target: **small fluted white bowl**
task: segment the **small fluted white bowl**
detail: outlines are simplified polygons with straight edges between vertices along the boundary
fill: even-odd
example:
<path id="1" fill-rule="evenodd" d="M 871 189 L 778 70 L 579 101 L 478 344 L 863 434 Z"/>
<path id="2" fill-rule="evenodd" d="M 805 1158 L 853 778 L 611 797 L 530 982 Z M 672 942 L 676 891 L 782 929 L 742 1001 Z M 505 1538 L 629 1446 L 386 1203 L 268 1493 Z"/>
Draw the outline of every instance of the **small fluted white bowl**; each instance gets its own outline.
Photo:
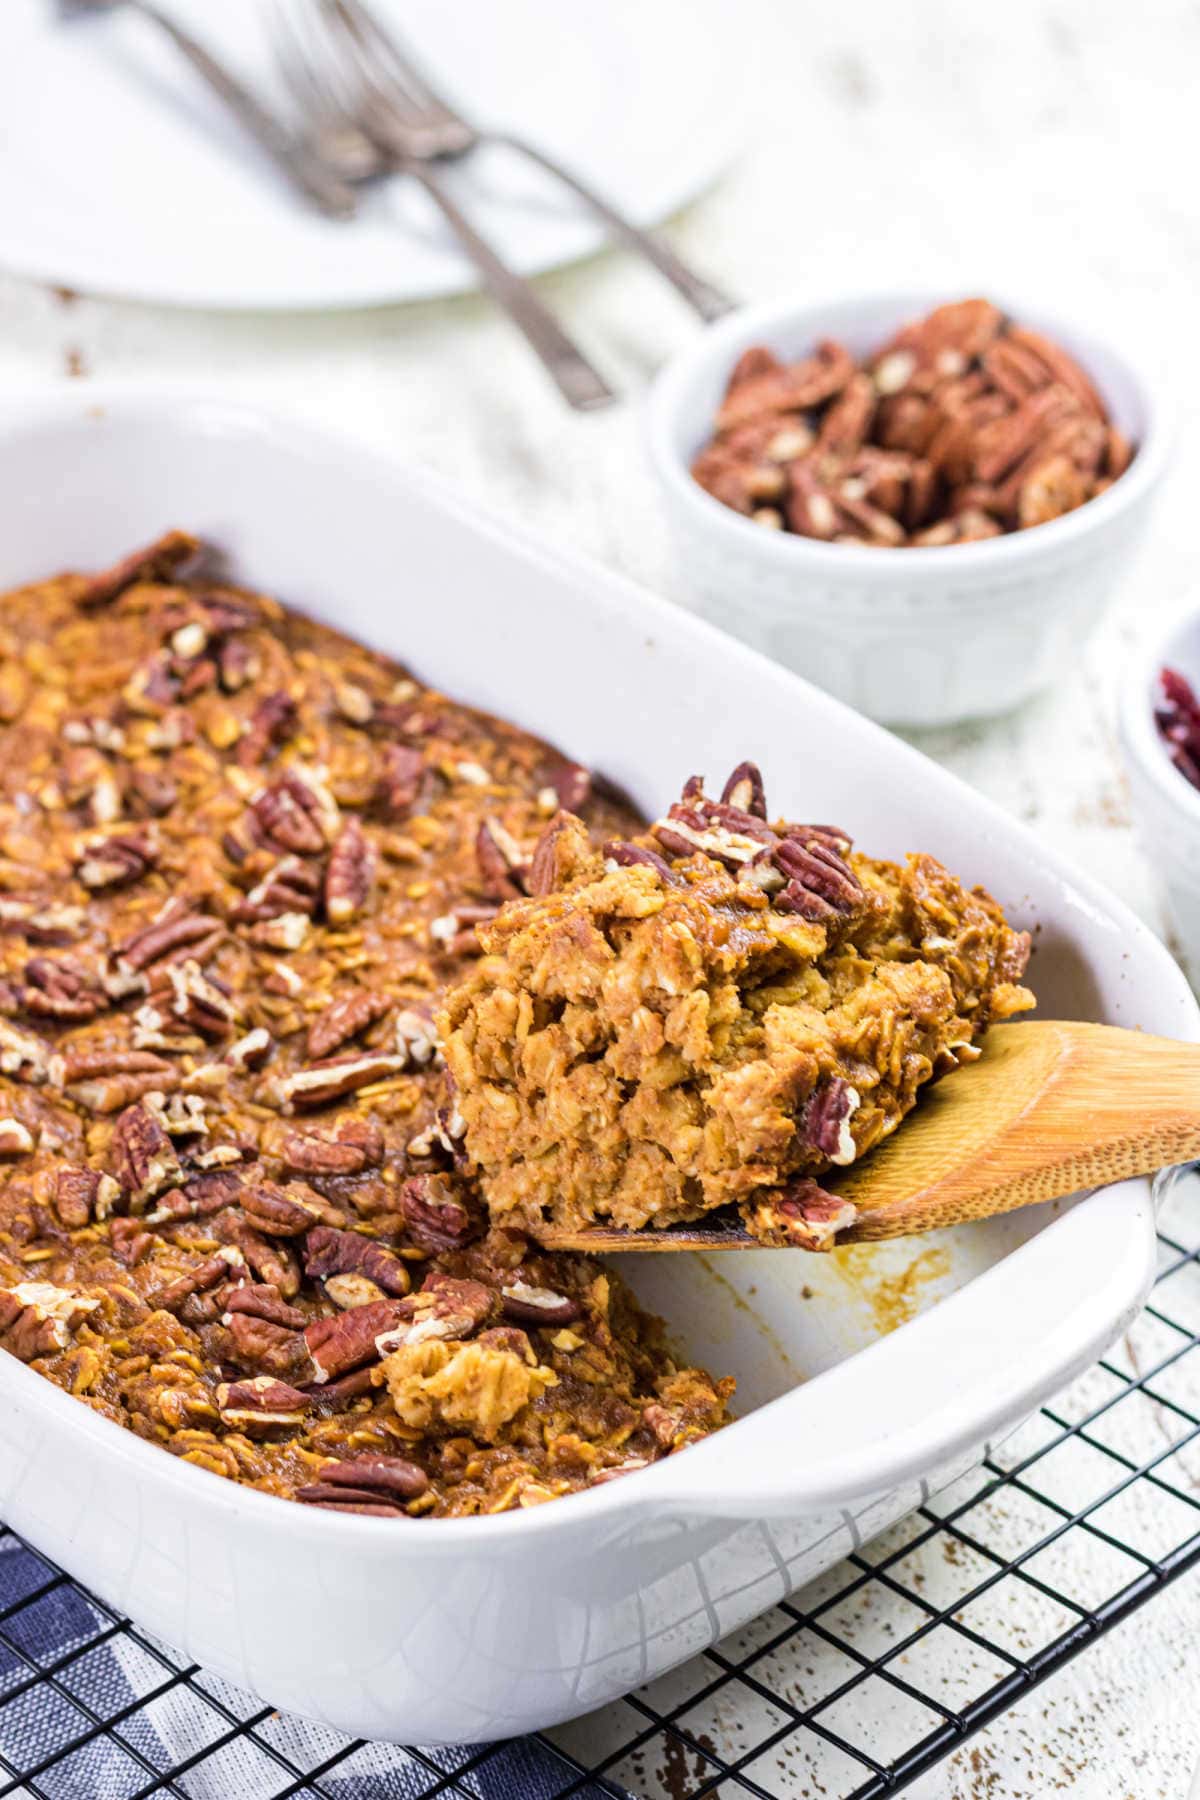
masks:
<path id="1" fill-rule="evenodd" d="M 933 309 L 945 296 L 909 292 L 802 305 L 775 302 L 741 310 L 709 329 L 664 368 L 648 396 L 648 441 L 692 601 L 699 612 L 860 710 L 890 724 L 933 725 L 1006 711 L 1049 683 L 1070 659 L 1103 610 L 1142 532 L 1170 445 L 1161 399 L 1133 359 L 1034 306 L 999 298 L 1011 316 L 1044 332 L 1078 359 L 1098 388 L 1116 424 L 1138 448 L 1131 466 L 1103 495 L 1055 521 L 1001 537 L 957 546 L 894 549 L 826 543 L 762 527 L 710 497 L 690 475 L 690 463 L 709 437 L 730 371 L 743 349 L 762 342 L 786 359 L 801 357 L 825 336 L 842 340 L 859 357 L 881 346 L 900 325 Z"/>
<path id="2" fill-rule="evenodd" d="M 1192 610 L 1155 636 L 1134 661 L 1127 674 L 1121 696 L 1120 733 L 1139 838 L 1164 887 L 1175 934 L 1187 960 L 1193 983 L 1200 986 L 1200 792 L 1174 767 L 1156 725 L 1155 711 L 1160 692 L 1159 673 L 1165 665 L 1179 670 L 1200 695 L 1200 612 Z"/>

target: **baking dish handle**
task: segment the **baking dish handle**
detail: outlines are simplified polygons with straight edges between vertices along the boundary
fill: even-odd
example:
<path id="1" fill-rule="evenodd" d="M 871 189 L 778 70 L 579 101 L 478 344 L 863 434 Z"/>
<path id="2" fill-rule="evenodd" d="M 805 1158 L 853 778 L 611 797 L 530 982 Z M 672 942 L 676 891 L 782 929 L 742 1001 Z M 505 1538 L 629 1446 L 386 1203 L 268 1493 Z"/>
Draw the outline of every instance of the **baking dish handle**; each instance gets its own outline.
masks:
<path id="1" fill-rule="evenodd" d="M 882 1340 L 638 1479 L 643 1502 L 671 1500 L 693 1516 L 784 1517 L 863 1505 L 908 1483 L 943 1484 L 1094 1362 L 1135 1318 L 1154 1279 L 1155 1263 L 1154 1209 L 1147 1180 L 1119 1182 L 1081 1200 L 963 1289 Z"/>

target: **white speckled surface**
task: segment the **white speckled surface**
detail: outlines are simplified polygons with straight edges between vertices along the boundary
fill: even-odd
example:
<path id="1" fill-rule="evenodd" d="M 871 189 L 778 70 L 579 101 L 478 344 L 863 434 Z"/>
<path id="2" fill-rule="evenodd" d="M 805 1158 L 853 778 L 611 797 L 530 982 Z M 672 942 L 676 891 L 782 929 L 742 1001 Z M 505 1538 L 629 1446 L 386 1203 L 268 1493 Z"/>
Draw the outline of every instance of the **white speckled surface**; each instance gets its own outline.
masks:
<path id="1" fill-rule="evenodd" d="M 1200 481 L 1196 280 L 1200 267 L 1194 183 L 1200 12 L 1178 0 L 1147 9 L 1115 0 L 1011 0 L 1005 8 L 861 0 L 853 9 L 730 0 L 730 26 L 762 46 L 759 121 L 738 167 L 674 229 L 678 245 L 717 279 L 752 298 L 910 282 L 955 293 L 995 285 L 1045 295 L 1048 305 L 1115 336 L 1134 334 L 1174 386 L 1181 417 L 1180 451 L 1147 547 L 1095 641 L 1063 670 L 1059 690 L 1005 721 L 924 734 L 922 745 L 1119 890 L 1157 928 L 1163 923 L 1155 877 L 1133 842 L 1113 731 L 1113 696 L 1129 647 L 1153 620 L 1181 607 L 1194 584 L 1195 485 Z M 566 414 L 509 328 L 478 298 L 337 316 L 226 318 L 56 297 L 51 291 L 0 279 L 0 391 L 102 376 L 210 378 L 248 397 L 279 398 L 403 449 L 501 507 L 669 594 L 676 590 L 665 530 L 645 473 L 636 406 L 581 418 Z M 1171 1800 L 1184 1796 L 1199 1752 L 1200 1584 L 1193 1575 L 1111 1634 L 911 1792 L 922 1800 L 1021 1800 L 1066 1788 L 1081 1800 Z M 609 256 L 543 281 L 545 293 L 630 396 L 695 326 L 674 296 L 623 257 Z M 814 1792 L 798 1771 L 773 1773 L 782 1796 Z"/>

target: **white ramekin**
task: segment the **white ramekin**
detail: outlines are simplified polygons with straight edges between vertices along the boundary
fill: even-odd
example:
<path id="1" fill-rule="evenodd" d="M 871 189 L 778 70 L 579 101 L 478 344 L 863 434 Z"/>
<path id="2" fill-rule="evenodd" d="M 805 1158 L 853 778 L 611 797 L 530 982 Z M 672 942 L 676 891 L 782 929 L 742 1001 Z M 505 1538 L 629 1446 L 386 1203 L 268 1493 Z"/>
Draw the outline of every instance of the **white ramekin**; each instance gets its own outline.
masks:
<path id="1" fill-rule="evenodd" d="M 1104 495 L 1060 519 L 1023 532 L 958 546 L 894 550 L 823 542 L 760 528 L 706 494 L 690 476 L 689 463 L 708 438 L 734 360 L 750 344 L 764 343 L 785 358 L 802 356 L 822 337 L 836 337 L 861 356 L 882 344 L 899 325 L 932 309 L 945 295 L 877 294 L 825 303 L 774 302 L 741 310 L 704 333 L 660 373 L 648 400 L 649 447 L 694 605 L 703 615 L 862 711 L 891 724 L 930 725 L 1006 711 L 1045 685 L 1078 653 L 1080 642 L 1101 613 L 1144 525 L 1170 446 L 1161 400 L 1130 358 L 1037 308 L 1000 296 L 1010 315 L 1043 331 L 1077 357 L 1100 389 L 1116 423 L 1138 446 L 1131 468 Z"/>
<path id="2" fill-rule="evenodd" d="M 1173 767 L 1155 721 L 1159 671 L 1166 665 L 1179 670 L 1200 694 L 1200 612 L 1193 610 L 1178 618 L 1142 650 L 1127 673 L 1121 696 L 1120 731 L 1138 833 L 1166 891 L 1172 923 L 1195 983 L 1200 984 L 1200 793 Z"/>

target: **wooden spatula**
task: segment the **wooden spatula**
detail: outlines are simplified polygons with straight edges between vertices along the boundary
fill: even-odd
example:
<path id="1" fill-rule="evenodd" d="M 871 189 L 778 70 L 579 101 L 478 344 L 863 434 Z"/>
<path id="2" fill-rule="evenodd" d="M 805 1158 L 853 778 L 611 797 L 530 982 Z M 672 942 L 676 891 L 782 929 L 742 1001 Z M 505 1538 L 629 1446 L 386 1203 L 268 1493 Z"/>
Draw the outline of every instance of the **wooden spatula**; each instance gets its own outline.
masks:
<path id="1" fill-rule="evenodd" d="M 932 1087 L 900 1128 L 861 1163 L 821 1183 L 859 1208 L 857 1219 L 838 1239 L 839 1243 L 905 1236 L 990 1216 L 1200 1157 L 1200 1046 L 1091 1023 L 1037 1021 L 1002 1024 L 986 1033 L 983 1056 Z M 731 1208 L 667 1229 L 620 1230 L 602 1226 L 576 1230 L 546 1226 L 539 1239 L 547 1248 L 610 1252 L 762 1248 Z"/>

